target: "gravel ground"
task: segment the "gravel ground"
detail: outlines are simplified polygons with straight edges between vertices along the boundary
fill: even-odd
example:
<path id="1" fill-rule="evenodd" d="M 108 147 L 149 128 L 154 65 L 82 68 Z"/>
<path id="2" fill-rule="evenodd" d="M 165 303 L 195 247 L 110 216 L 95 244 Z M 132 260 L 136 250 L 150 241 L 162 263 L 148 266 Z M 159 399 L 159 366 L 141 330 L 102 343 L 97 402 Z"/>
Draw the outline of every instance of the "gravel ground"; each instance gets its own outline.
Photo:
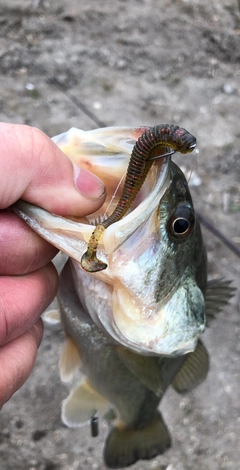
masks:
<path id="1" fill-rule="evenodd" d="M 58 1 L 0 0 L 0 120 L 37 126 L 51 136 L 64 132 L 73 126 L 86 130 L 103 125 L 152 125 L 162 122 L 176 123 L 186 128 L 197 137 L 200 152 L 196 161 L 189 157 L 187 170 L 192 169 L 191 188 L 197 210 L 209 218 L 228 238 L 239 246 L 240 240 L 240 165 L 240 88 L 240 18 L 237 0 L 177 0 L 146 0 L 130 1 L 93 0 L 86 2 L 78 0 Z M 133 466 L 132 470 L 212 470 L 239 469 L 240 443 L 240 332 L 239 292 L 203 336 L 211 357 L 211 369 L 207 379 L 199 388 L 182 398 L 169 389 L 160 408 L 172 434 L 173 447 L 162 456 L 149 462 L 139 462 Z M 108 426 L 101 422 L 100 437 L 92 440 L 88 429 L 70 430 L 62 425 L 60 419 L 61 400 L 67 396 L 67 388 L 59 381 L 57 360 L 63 340 L 63 332 L 56 328 L 46 328 L 34 371 L 25 385 L 4 407 L 0 415 L 0 470 L 104 470 L 101 453 Z M 238 258 L 208 232 L 203 230 L 208 251 L 210 276 L 232 279 L 235 286 L 239 287 L 240 268 Z"/>

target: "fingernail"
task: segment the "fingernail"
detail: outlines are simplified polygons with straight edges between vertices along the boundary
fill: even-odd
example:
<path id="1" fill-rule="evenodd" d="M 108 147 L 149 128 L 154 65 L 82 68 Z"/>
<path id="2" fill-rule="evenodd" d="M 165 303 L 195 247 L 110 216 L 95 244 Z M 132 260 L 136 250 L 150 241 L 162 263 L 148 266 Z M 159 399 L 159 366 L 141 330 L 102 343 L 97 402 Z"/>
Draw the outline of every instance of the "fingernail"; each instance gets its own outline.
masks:
<path id="1" fill-rule="evenodd" d="M 74 175 L 74 181 L 76 189 L 85 197 L 90 200 L 95 201 L 99 200 L 105 193 L 106 189 L 102 181 L 97 176 L 85 169 L 73 163 Z"/>

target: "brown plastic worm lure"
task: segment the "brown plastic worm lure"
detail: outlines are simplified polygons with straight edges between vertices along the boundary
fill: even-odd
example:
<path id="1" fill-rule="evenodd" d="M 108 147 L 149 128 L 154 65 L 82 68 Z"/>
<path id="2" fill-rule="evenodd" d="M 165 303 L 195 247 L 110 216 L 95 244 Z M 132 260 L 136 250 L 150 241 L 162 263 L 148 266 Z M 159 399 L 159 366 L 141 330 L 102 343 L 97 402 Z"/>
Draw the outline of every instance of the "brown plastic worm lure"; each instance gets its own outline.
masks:
<path id="1" fill-rule="evenodd" d="M 81 261 L 81 265 L 83 269 L 89 272 L 96 272 L 107 268 L 107 264 L 98 259 L 96 254 L 99 241 L 105 229 L 112 224 L 120 220 L 127 212 L 137 195 L 142 186 L 151 167 L 155 159 L 165 156 L 167 154 L 161 155 L 161 149 L 165 148 L 173 150 L 168 155 L 176 152 L 189 153 L 196 147 L 196 138 L 186 130 L 175 125 L 161 124 L 146 130 L 140 137 L 134 145 L 128 167 L 123 189 L 122 194 L 113 213 L 105 220 L 101 223 L 97 225 L 90 238 L 87 251 L 83 255 Z"/>

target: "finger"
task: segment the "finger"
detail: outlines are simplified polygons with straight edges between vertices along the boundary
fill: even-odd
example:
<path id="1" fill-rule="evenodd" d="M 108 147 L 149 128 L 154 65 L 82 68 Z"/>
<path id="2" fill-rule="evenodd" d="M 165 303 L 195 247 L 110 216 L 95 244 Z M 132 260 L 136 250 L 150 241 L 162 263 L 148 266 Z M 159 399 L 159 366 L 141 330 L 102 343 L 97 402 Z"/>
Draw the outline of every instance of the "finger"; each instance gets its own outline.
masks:
<path id="1" fill-rule="evenodd" d="M 10 399 L 13 394 L 20 388 L 27 379 L 33 367 L 36 358 L 37 350 L 41 341 L 43 333 L 43 323 L 40 318 L 28 331 L 14 340 L 0 348 L 0 409 L 6 401 Z"/>
<path id="2" fill-rule="evenodd" d="M 0 283 L 0 344 L 4 344 L 11 341 L 31 328 L 32 326 L 54 298 L 56 294 L 58 285 L 58 276 L 55 268 L 50 262 L 47 266 L 29 274 L 22 276 L 0 276 Z"/>
<path id="3" fill-rule="evenodd" d="M 75 166 L 75 171 L 70 160 L 47 136 L 37 129 L 28 126 L 0 123 L 1 145 L 0 199 L 0 208 L 8 207 L 20 198 L 44 208 L 53 213 L 63 215 L 84 216 L 97 210 L 103 203 L 105 199 L 105 189 L 101 180 L 90 172 Z"/>
<path id="4" fill-rule="evenodd" d="M 23 220 L 19 219 L 16 215 L 9 211 L 2 211 L 0 214 L 0 242 L 1 246 L 0 259 L 0 274 L 7 275 L 12 275 L 25 274 L 36 270 L 49 263 L 52 258 L 57 254 L 58 250 L 40 237 L 27 226 Z"/>

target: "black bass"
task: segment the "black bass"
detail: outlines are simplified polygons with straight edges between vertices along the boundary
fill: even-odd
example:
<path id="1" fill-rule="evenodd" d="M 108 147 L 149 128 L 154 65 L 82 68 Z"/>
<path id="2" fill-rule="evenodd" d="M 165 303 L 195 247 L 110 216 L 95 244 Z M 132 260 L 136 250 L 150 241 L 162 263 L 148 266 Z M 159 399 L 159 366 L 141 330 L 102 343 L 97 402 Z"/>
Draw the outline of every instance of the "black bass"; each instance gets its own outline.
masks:
<path id="1" fill-rule="evenodd" d="M 39 234 L 67 254 L 70 258 L 60 277 L 59 300 L 62 322 L 67 335 L 67 341 L 60 364 L 62 380 L 69 380 L 79 366 L 87 380 L 77 386 L 63 403 L 62 414 L 63 422 L 70 426 L 78 426 L 89 420 L 95 409 L 105 412 L 110 403 L 117 416 L 106 442 L 104 453 L 105 462 L 111 468 L 118 468 L 130 465 L 139 459 L 149 459 L 165 451 L 170 446 L 170 436 L 158 408 L 161 398 L 170 384 L 180 393 L 191 390 L 205 379 L 208 369 L 208 353 L 199 337 L 204 332 L 207 316 L 211 317 L 232 296 L 228 283 L 207 283 L 207 269 L 206 254 L 199 224 L 195 214 L 190 193 L 185 177 L 177 165 L 172 162 L 167 141 L 159 155 L 165 154 L 150 166 L 144 182 L 126 215 L 106 228 L 99 240 L 99 257 L 104 264 L 104 270 L 88 273 L 80 266 L 95 225 L 106 219 L 115 208 L 123 187 L 123 181 L 133 144 L 145 133 L 147 128 L 108 128 L 85 132 L 74 129 L 54 139 L 72 160 L 96 173 L 104 181 L 109 195 L 101 211 L 95 214 L 88 220 L 70 221 L 21 201 L 13 209 Z"/>
<path id="2" fill-rule="evenodd" d="M 150 459 L 165 452 L 171 445 L 171 438 L 161 412 L 157 409 L 170 383 L 177 393 L 185 393 L 191 391 L 205 379 L 209 366 L 209 359 L 207 351 L 201 340 L 198 340 L 195 351 L 175 358 L 151 356 L 142 356 L 118 345 L 95 324 L 84 308 L 77 294 L 77 280 L 74 263 L 70 259 L 65 266 L 60 277 L 60 285 L 58 297 L 62 324 L 66 333 L 66 340 L 60 361 L 60 377 L 65 382 L 70 381 L 79 368 L 85 377 L 71 391 L 67 399 L 63 401 L 61 415 L 63 423 L 69 427 L 78 427 L 88 423 L 97 409 L 101 418 L 112 408 L 116 417 L 111 425 L 104 447 L 104 462 L 110 468 L 121 468 L 131 465 L 140 459 Z M 216 311 L 229 297 L 229 288 L 228 283 L 211 282 L 208 287 L 209 295 L 209 312 Z M 46 317 L 51 322 L 52 312 L 47 312 Z"/>

